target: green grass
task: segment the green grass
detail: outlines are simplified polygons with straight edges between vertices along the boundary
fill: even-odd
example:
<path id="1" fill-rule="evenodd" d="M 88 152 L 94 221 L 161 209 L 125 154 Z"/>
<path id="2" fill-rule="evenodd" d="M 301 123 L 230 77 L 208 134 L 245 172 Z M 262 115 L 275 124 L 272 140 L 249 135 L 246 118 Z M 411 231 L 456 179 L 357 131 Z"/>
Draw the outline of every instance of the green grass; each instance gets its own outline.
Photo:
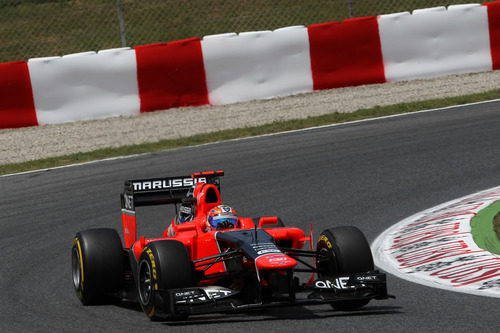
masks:
<path id="1" fill-rule="evenodd" d="M 476 244 L 482 249 L 496 254 L 500 254 L 500 239 L 498 231 L 495 224 L 500 222 L 500 201 L 496 201 L 496 202 L 478 212 L 476 216 L 472 218 L 470 225 L 471 227 L 471 233 Z"/>
<path id="2" fill-rule="evenodd" d="M 0 165 L 0 175 L 61 166 L 116 157 L 177 148 L 233 139 L 300 129 L 372 118 L 418 111 L 423 110 L 469 103 L 500 98 L 500 89 L 488 92 L 444 99 L 437 99 L 419 102 L 407 103 L 359 110 L 352 113 L 336 113 L 299 120 L 282 121 L 266 125 L 197 135 L 173 140 L 164 140 L 154 143 L 125 146 L 117 148 L 107 148 L 84 153 L 78 153 L 62 156 L 21 163 Z"/>
<path id="3" fill-rule="evenodd" d="M 498 212 L 495 216 L 492 223 L 493 223 L 493 228 L 498 239 L 499 241 L 500 239 L 500 212 Z"/>

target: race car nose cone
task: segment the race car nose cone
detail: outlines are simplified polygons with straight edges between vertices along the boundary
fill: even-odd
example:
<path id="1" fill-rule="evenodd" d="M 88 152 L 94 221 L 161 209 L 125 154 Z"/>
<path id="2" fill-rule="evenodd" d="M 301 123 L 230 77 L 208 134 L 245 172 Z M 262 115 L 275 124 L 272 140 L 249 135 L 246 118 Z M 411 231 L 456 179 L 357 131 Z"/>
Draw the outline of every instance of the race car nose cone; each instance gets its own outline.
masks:
<path id="1" fill-rule="evenodd" d="M 257 269 L 260 270 L 284 270 L 292 268 L 296 266 L 297 264 L 296 260 L 286 255 L 282 254 L 268 254 L 257 258 L 255 261 Z"/>

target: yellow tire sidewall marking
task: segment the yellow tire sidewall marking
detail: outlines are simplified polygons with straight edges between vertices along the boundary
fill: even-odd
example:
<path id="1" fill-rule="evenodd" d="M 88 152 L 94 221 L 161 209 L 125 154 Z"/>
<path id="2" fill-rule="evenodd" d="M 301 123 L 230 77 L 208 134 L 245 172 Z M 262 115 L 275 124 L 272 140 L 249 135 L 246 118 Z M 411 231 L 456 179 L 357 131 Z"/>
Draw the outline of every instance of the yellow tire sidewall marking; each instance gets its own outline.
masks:
<path id="1" fill-rule="evenodd" d="M 326 243 L 327 247 L 331 249 L 332 247 L 332 245 L 330 241 L 327 236 L 323 235 L 321 235 L 318 240 L 319 241 L 324 241 Z"/>
<path id="2" fill-rule="evenodd" d="M 80 242 L 78 238 L 75 238 L 73 243 L 74 247 L 76 244 L 77 249 L 78 249 L 80 265 L 80 288 L 79 295 L 80 299 L 83 298 L 84 280 L 84 273 L 83 260 L 81 247 Z"/>
<path id="3" fill-rule="evenodd" d="M 154 290 L 157 291 L 158 289 L 157 275 L 157 271 L 156 268 L 157 268 L 154 255 L 149 247 L 148 249 L 147 247 L 146 251 L 151 263 L 152 273 L 152 277 L 154 281 Z M 155 314 L 155 308 L 154 301 L 150 312 L 146 314 L 150 317 L 153 317 Z"/>

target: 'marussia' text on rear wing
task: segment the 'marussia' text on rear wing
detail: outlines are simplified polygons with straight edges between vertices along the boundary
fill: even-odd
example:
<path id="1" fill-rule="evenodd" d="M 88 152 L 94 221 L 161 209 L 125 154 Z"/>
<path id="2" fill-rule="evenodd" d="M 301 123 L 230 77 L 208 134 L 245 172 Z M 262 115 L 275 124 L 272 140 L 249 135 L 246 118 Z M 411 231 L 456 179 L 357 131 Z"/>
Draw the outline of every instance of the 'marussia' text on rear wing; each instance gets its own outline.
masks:
<path id="1" fill-rule="evenodd" d="M 127 247 L 130 247 L 132 243 L 136 240 L 136 223 L 135 208 L 141 206 L 169 204 L 174 204 L 181 203 L 192 187 L 198 183 L 208 183 L 216 185 L 220 191 L 220 177 L 224 175 L 224 171 L 204 171 L 185 176 L 132 180 L 126 181 L 123 193 L 121 195 L 121 207 L 125 241 Z"/>
<path id="2" fill-rule="evenodd" d="M 165 204 L 170 204 L 181 203 L 191 188 L 198 183 L 206 183 L 215 184 L 220 189 L 220 177 L 224 175 L 224 171 L 207 171 L 203 172 L 195 173 L 189 176 L 183 176 L 134 180 L 130 180 L 126 181 L 124 191 L 121 195 L 122 209 L 135 210 L 135 207 L 141 206 Z"/>

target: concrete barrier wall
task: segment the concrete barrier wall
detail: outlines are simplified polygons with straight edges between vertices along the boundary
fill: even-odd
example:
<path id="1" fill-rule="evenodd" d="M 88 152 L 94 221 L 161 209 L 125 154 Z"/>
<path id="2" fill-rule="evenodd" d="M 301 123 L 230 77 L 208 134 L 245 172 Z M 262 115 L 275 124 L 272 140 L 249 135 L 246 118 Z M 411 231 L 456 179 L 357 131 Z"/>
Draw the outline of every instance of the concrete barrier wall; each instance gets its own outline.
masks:
<path id="1" fill-rule="evenodd" d="M 12 128 L 136 114 L 182 106 L 215 105 L 270 98 L 330 88 L 424 78 L 454 74 L 496 70 L 500 68 L 500 0 L 483 5 L 473 4 L 415 10 L 412 14 L 407 12 L 304 26 L 287 27 L 271 31 L 221 34 L 166 43 L 67 55 L 62 57 L 37 58 L 19 62 L 0 64 L 0 128 Z"/>
<path id="2" fill-rule="evenodd" d="M 377 21 L 376 17 L 367 17 L 328 23 L 309 26 L 310 53 L 314 86 L 315 90 L 327 89 L 348 86 L 386 82 Z"/>
<path id="3" fill-rule="evenodd" d="M 133 50 L 126 48 L 96 52 L 88 52 L 57 57 L 29 59 L 28 64 L 32 87 L 37 120 L 39 124 L 48 124 L 133 114 L 137 113 L 140 104 L 137 83 L 136 56 Z"/>
<path id="4" fill-rule="evenodd" d="M 141 103 L 139 112 L 147 112 L 183 106 L 208 104 L 208 97 L 205 72 L 203 62 L 203 58 L 199 37 L 175 42 L 140 46 L 135 48 L 137 61 L 137 81 Z"/>
<path id="5" fill-rule="evenodd" d="M 309 56 L 308 29 L 302 26 L 294 26 L 271 31 L 248 32 L 244 33 L 207 36 L 201 41 L 210 104 L 223 104 L 288 95 L 292 93 L 308 92 L 312 90 L 311 66 Z"/>
<path id="6" fill-rule="evenodd" d="M 2 64 L 0 64 L 0 128 L 13 128 L 29 126 L 33 126 L 38 124 L 36 116 L 29 73 L 27 63 L 23 61 L 19 61 Z"/>
<path id="7" fill-rule="evenodd" d="M 380 16 L 378 20 L 386 79 L 390 81 L 408 80 L 443 75 L 492 70 L 487 7 L 479 5 L 456 5 L 458 6 L 440 7 L 415 11 L 411 15 L 407 12 Z"/>

